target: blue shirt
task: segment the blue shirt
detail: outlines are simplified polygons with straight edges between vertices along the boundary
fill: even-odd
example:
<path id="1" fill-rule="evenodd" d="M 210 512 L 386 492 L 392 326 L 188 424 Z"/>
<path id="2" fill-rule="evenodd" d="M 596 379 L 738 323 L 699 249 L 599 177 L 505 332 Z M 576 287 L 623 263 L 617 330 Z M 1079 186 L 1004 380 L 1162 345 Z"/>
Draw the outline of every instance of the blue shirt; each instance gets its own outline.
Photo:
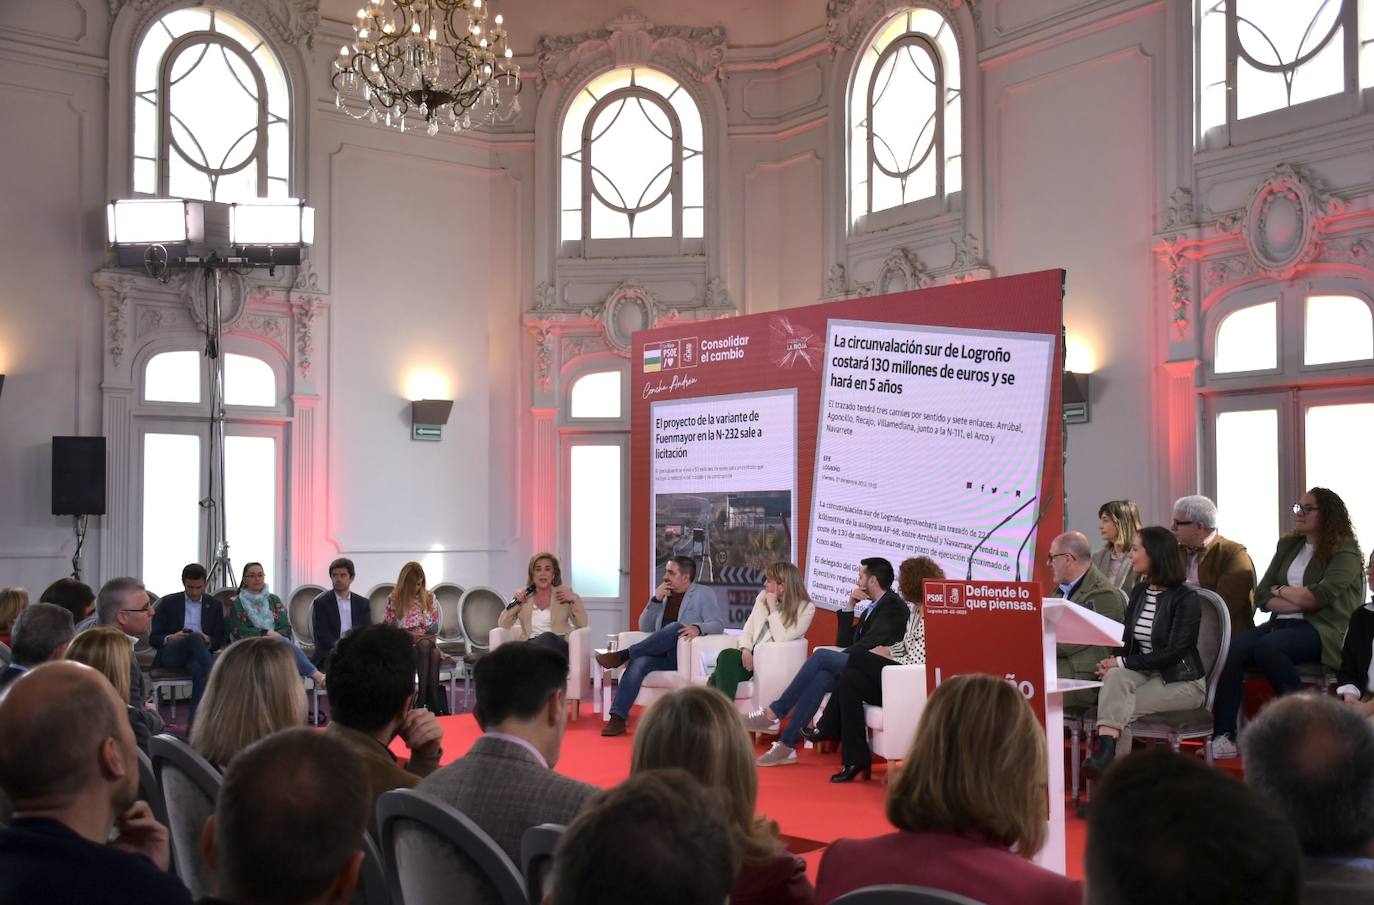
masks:
<path id="1" fill-rule="evenodd" d="M 202 622 L 202 607 L 204 603 L 204 597 L 202 596 L 201 600 L 194 602 L 187 597 L 185 611 L 184 629 L 191 632 L 203 633 Z"/>

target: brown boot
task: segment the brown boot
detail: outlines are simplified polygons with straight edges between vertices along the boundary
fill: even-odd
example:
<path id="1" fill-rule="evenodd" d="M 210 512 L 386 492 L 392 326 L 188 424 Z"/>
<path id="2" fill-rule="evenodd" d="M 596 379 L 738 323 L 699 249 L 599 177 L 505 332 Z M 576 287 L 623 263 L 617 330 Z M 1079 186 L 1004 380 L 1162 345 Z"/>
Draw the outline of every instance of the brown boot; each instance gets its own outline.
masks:
<path id="1" fill-rule="evenodd" d="M 614 669 L 623 665 L 629 658 L 628 652 L 620 650 L 595 654 L 595 658 L 599 665 L 606 669 Z"/>
<path id="2" fill-rule="evenodd" d="M 619 736 L 625 734 L 627 729 L 627 724 L 625 719 L 618 716 L 612 715 L 606 723 L 601 732 L 602 737 L 608 737 Z"/>

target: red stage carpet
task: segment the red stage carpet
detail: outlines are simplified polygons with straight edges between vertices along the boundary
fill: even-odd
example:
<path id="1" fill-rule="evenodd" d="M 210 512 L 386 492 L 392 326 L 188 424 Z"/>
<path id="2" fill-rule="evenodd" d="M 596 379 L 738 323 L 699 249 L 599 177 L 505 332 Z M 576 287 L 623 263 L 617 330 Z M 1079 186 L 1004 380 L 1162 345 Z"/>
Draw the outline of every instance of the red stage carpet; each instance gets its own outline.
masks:
<path id="1" fill-rule="evenodd" d="M 777 821 L 790 849 L 806 858 L 812 879 L 825 846 L 836 838 L 875 836 L 890 830 L 883 813 L 885 787 L 881 781 L 885 768 L 876 765 L 872 781 L 833 785 L 827 778 L 839 768 L 838 754 L 819 754 L 812 750 L 800 750 L 799 765 L 759 769 L 759 812 Z M 628 776 L 633 735 L 605 739 L 599 735 L 603 722 L 584 705 L 581 720 L 569 722 L 557 771 L 600 787 L 610 787 Z M 441 718 L 445 729 L 444 764 L 462 756 L 481 732 L 470 714 Z M 1068 875 L 1081 879 L 1085 822 L 1070 814 L 1067 827 Z M 392 747 L 404 756 L 405 748 L 399 741 Z"/>

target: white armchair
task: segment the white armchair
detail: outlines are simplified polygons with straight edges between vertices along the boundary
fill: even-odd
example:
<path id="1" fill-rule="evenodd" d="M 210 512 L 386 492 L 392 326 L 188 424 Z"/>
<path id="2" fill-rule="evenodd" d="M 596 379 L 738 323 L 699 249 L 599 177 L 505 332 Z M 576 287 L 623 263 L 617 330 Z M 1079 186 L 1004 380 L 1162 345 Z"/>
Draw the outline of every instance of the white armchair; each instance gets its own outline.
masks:
<path id="1" fill-rule="evenodd" d="M 882 706 L 864 705 L 865 722 L 870 734 L 870 747 L 874 753 L 890 761 L 905 759 L 915 735 L 920 716 L 927 700 L 925 664 L 887 666 L 881 670 L 883 701 Z"/>
<path id="2" fill-rule="evenodd" d="M 745 713 L 760 708 L 777 699 L 800 670 L 807 657 L 807 642 L 804 637 L 790 641 L 761 643 L 754 648 L 754 677 L 739 684 L 735 697 L 736 708 Z M 711 635 L 693 639 L 690 680 L 693 684 L 704 685 L 708 680 L 708 674 L 703 667 L 702 658 L 713 661 L 723 650 L 738 647 L 739 635 Z"/>
<path id="3" fill-rule="evenodd" d="M 581 700 L 586 692 L 590 651 L 590 628 L 585 626 L 573 630 L 568 636 L 569 652 L 569 670 L 566 697 L 571 706 L 571 717 L 575 720 L 579 717 Z M 498 626 L 491 630 L 489 638 L 489 650 L 494 650 L 503 643 L 521 639 L 521 633 L 517 628 L 506 629 Z"/>
<path id="4" fill-rule="evenodd" d="M 677 647 L 677 669 L 654 671 L 647 676 L 641 686 L 640 692 L 634 703 L 640 706 L 648 706 L 660 697 L 690 683 L 692 666 L 695 658 L 694 645 L 713 636 L 702 636 L 695 639 L 687 639 L 679 637 Z M 638 641 L 646 637 L 648 633 L 636 631 L 619 632 L 618 646 L 620 650 L 625 650 Z M 625 667 L 619 667 L 613 674 L 618 678 Z M 604 721 L 609 719 L 609 708 L 602 714 Z"/>

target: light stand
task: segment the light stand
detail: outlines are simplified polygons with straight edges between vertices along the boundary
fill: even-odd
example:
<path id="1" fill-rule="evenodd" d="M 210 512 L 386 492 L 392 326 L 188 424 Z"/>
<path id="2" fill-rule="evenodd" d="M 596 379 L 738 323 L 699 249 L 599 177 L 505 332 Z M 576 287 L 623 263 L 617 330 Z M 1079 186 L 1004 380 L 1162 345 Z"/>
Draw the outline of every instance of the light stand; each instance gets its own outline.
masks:
<path id="1" fill-rule="evenodd" d="M 214 589 L 238 586 L 229 554 L 225 499 L 225 377 L 222 344 L 223 321 L 222 275 L 227 268 L 244 275 L 256 268 L 266 268 L 272 276 L 278 264 L 299 265 L 303 248 L 313 243 L 313 209 L 295 199 L 228 204 L 167 199 L 136 199 L 111 202 L 108 208 L 109 240 L 120 266 L 140 265 L 149 276 L 168 283 L 171 266 L 203 269 L 207 280 L 205 356 L 210 370 L 209 454 L 207 458 L 207 495 L 197 503 L 209 516 L 206 540 L 207 586 Z M 225 256 L 211 246 L 216 239 L 226 240 L 231 252 Z"/>

